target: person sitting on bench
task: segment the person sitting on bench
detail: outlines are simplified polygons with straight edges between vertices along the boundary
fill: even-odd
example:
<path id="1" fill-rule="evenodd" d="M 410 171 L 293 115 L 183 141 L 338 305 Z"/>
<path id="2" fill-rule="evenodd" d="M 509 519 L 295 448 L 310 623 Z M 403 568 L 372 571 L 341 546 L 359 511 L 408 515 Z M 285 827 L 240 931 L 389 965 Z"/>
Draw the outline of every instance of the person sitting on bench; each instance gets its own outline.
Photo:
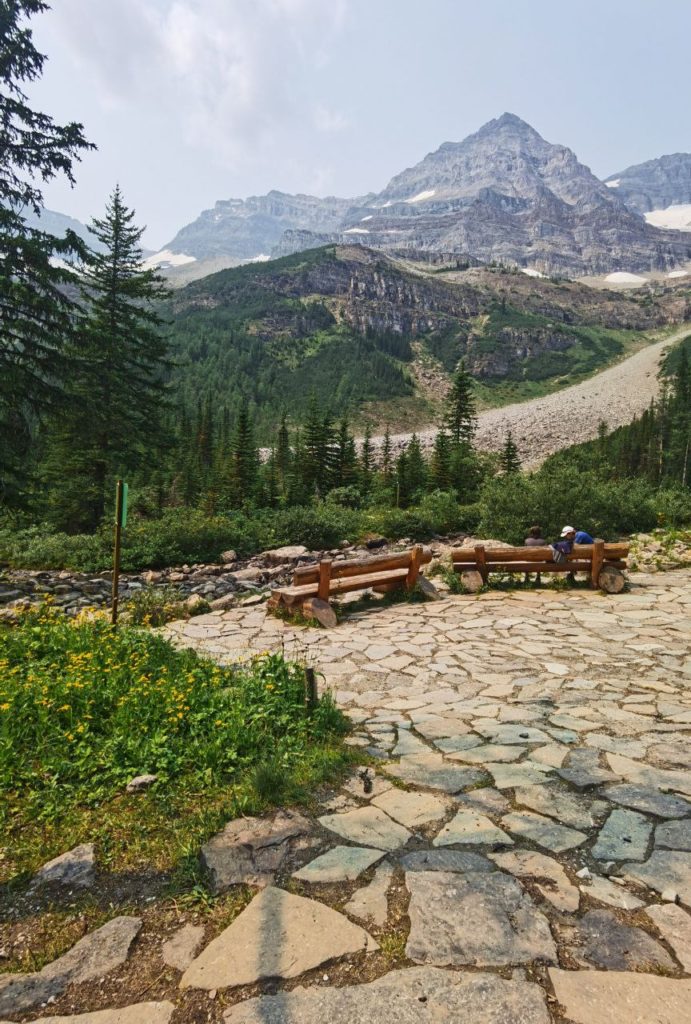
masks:
<path id="1" fill-rule="evenodd" d="M 558 563 L 565 561 L 572 551 L 576 536 L 576 531 L 574 527 L 570 526 L 565 526 L 561 532 L 560 539 L 554 542 L 550 545 L 552 549 L 554 561 Z"/>
<path id="2" fill-rule="evenodd" d="M 524 546 L 531 547 L 538 547 L 547 546 L 547 542 L 542 535 L 542 528 L 538 525 L 534 525 L 529 528 L 528 535 L 524 541 Z M 541 586 L 541 574 L 538 572 L 535 576 L 535 586 Z M 529 583 L 530 574 L 526 573 L 524 577 L 525 584 Z"/>

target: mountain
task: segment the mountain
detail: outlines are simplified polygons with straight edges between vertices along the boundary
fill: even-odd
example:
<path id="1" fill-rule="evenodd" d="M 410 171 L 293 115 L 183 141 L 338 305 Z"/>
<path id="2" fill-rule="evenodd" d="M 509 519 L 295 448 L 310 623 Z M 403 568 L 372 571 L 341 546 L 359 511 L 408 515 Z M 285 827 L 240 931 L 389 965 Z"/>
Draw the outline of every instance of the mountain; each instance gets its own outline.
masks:
<path id="1" fill-rule="evenodd" d="M 526 266 L 547 274 L 583 275 L 622 271 L 665 270 L 691 258 L 689 240 L 677 232 L 657 229 L 622 201 L 615 188 L 607 187 L 564 146 L 547 143 L 531 125 L 507 112 L 461 142 L 447 142 L 417 164 L 395 176 L 382 192 L 352 199 L 327 198 L 271 192 L 265 196 L 221 201 L 179 232 L 166 247 L 168 253 L 204 261 L 211 259 L 244 262 L 282 255 L 330 243 L 358 243 L 387 251 L 411 250 L 461 254 L 477 260 Z"/>
<path id="2" fill-rule="evenodd" d="M 519 399 L 578 379 L 625 352 L 633 333 L 691 316 L 691 303 L 682 290 L 657 297 L 617 295 L 574 282 L 557 283 L 500 268 L 440 266 L 434 262 L 411 262 L 353 243 L 314 249 L 269 262 L 251 264 L 208 276 L 174 292 L 166 309 L 175 367 L 171 384 L 190 411 L 208 394 L 220 416 L 225 407 L 233 419 L 242 400 L 247 401 L 263 442 L 269 442 L 283 407 L 295 421 L 300 419 L 313 390 L 334 416 L 349 411 L 361 423 L 411 429 L 433 422 L 449 380 L 461 357 L 481 385 L 481 398 Z"/>
<path id="3" fill-rule="evenodd" d="M 58 237 L 63 237 L 67 230 L 71 230 L 94 250 L 103 251 L 102 245 L 83 223 L 76 219 L 64 214 L 44 208 L 38 216 L 32 209 L 26 208 L 23 215 L 26 222 L 29 226 L 46 232 Z"/>
<path id="4" fill-rule="evenodd" d="M 675 227 L 682 230 L 691 230 L 691 153 L 678 153 L 663 156 L 628 168 L 607 178 L 605 182 L 629 208 L 645 216 L 647 221 L 657 227 Z"/>

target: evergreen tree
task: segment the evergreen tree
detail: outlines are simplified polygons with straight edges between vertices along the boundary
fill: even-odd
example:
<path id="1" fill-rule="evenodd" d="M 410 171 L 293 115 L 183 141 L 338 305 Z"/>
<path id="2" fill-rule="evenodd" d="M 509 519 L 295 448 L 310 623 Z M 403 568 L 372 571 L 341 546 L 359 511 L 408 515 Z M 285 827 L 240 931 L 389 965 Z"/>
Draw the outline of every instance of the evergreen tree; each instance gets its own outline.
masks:
<path id="1" fill-rule="evenodd" d="M 333 484 L 337 487 L 346 487 L 357 483 L 358 470 L 357 452 L 354 438 L 350 435 L 348 417 L 342 417 L 340 421 L 335 446 L 335 453 L 336 463 Z"/>
<path id="2" fill-rule="evenodd" d="M 390 483 L 392 472 L 392 446 L 389 426 L 387 423 L 382 446 L 381 457 L 381 466 L 382 474 L 385 484 Z"/>
<path id="3" fill-rule="evenodd" d="M 434 487 L 446 491 L 451 489 L 451 442 L 448 434 L 442 429 L 436 434 L 431 462 L 431 479 Z"/>
<path id="4" fill-rule="evenodd" d="M 447 398 L 443 426 L 450 435 L 451 443 L 456 446 L 463 444 L 472 444 L 477 422 L 472 376 L 465 369 L 464 362 L 461 362 L 452 382 L 451 390 Z"/>
<path id="5" fill-rule="evenodd" d="M 508 475 L 519 473 L 521 468 L 521 464 L 518 449 L 513 439 L 511 430 L 509 430 L 506 436 L 505 442 L 500 455 L 500 467 L 503 474 Z"/>
<path id="6" fill-rule="evenodd" d="M 230 502 L 235 507 L 239 507 L 248 502 L 252 502 L 255 497 L 259 466 L 259 454 L 255 444 L 253 428 L 249 415 L 247 404 L 243 403 L 239 412 L 231 443 L 230 472 Z"/>
<path id="7" fill-rule="evenodd" d="M 90 252 L 83 276 L 83 300 L 89 311 L 73 350 L 75 367 L 71 384 L 74 414 L 61 418 L 55 429 L 52 455 L 48 467 L 48 479 L 62 478 L 67 469 L 71 486 L 55 488 L 55 512 L 68 529 L 91 530 L 103 519 L 107 495 L 115 477 L 148 465 L 164 447 L 163 415 L 166 407 L 163 375 L 168 365 L 167 344 L 161 332 L 162 321 L 153 305 L 165 292 L 161 279 L 149 270 L 142 270 L 140 241 L 143 230 L 134 226 L 134 213 L 125 207 L 119 188 L 115 189 L 107 204 L 105 218 L 92 221 L 90 228 L 104 248 L 101 253 Z"/>
<path id="8" fill-rule="evenodd" d="M 21 485 L 32 428 L 37 417 L 60 403 L 61 387 L 71 369 L 63 348 L 73 333 L 76 307 L 65 291 L 65 284 L 74 284 L 76 278 L 54 256 L 67 260 L 83 252 L 82 243 L 72 231 L 60 239 L 27 226 L 23 211 L 27 208 L 39 213 L 43 203 L 41 185 L 61 173 L 74 184 L 72 167 L 85 149 L 93 148 L 84 138 L 81 124 L 73 123 L 62 126 L 29 106 L 23 86 L 41 78 L 45 57 L 35 47 L 26 20 L 48 9 L 43 0 L 4 0 L 0 7 L 0 500 L 11 500 Z"/>
<path id="9" fill-rule="evenodd" d="M 280 424 L 275 451 L 275 461 L 278 486 L 282 495 L 287 493 L 292 461 L 289 432 L 287 424 L 287 413 L 283 411 Z"/>
<path id="10" fill-rule="evenodd" d="M 367 495 L 370 492 L 374 462 L 372 445 L 371 440 L 371 430 L 369 424 L 366 424 L 365 430 L 360 453 L 359 474 L 359 478 L 360 488 L 363 495 Z"/>
<path id="11" fill-rule="evenodd" d="M 406 448 L 405 498 L 407 503 L 419 500 L 425 490 L 428 480 L 427 468 L 419 439 L 414 432 Z"/>

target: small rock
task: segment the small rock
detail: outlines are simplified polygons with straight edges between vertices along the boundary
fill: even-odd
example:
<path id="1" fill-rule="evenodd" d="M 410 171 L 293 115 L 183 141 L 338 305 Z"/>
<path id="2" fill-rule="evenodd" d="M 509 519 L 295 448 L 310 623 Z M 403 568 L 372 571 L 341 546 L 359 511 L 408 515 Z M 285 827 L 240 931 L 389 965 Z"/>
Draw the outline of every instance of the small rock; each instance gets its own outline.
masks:
<path id="1" fill-rule="evenodd" d="M 32 887 L 50 884 L 83 888 L 90 888 L 94 882 L 94 863 L 95 857 L 93 844 L 81 844 L 48 862 L 41 867 L 32 880 Z"/>
<path id="2" fill-rule="evenodd" d="M 229 549 L 221 553 L 220 559 L 223 564 L 227 564 L 234 563 L 238 558 L 236 551 L 231 549 Z"/>
<path id="3" fill-rule="evenodd" d="M 668 888 L 663 890 L 661 894 L 661 898 L 664 902 L 677 904 L 679 901 L 679 894 L 674 888 Z"/>
<path id="4" fill-rule="evenodd" d="M 158 781 L 158 775 L 154 774 L 143 774 L 132 779 L 126 786 L 126 792 L 130 794 L 141 792 L 151 787 L 154 783 Z"/>
<path id="5" fill-rule="evenodd" d="M 223 611 L 232 608 L 237 602 L 237 596 L 233 593 L 229 593 L 213 600 L 210 603 L 210 608 L 214 611 Z"/>
<path id="6" fill-rule="evenodd" d="M 592 875 L 590 871 L 587 867 L 585 867 L 576 872 L 576 877 L 587 880 L 591 879 Z"/>
<path id="7" fill-rule="evenodd" d="M 200 947 L 204 936 L 204 928 L 188 923 L 181 928 L 168 940 L 162 945 L 162 960 L 168 965 L 180 971 L 185 971 L 194 958 Z"/>
<path id="8" fill-rule="evenodd" d="M 294 564 L 304 558 L 308 553 L 307 548 L 301 545 L 290 545 L 263 552 L 260 557 L 270 565 L 279 565 L 283 563 L 289 563 Z"/>

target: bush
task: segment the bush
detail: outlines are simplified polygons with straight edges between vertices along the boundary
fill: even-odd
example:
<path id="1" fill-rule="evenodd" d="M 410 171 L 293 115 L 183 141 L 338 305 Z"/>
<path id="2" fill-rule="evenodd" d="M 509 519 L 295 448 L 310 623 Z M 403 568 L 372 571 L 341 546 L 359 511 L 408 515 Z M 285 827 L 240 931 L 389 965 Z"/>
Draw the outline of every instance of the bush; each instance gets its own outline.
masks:
<path id="1" fill-rule="evenodd" d="M 326 696 L 311 713 L 306 707 L 303 669 L 276 654 L 255 658 L 242 669 L 222 668 L 190 651 L 177 651 L 163 638 L 148 631 L 125 627 L 115 631 L 103 618 L 68 620 L 58 611 L 47 608 L 25 614 L 16 628 L 0 630 L 0 820 L 57 820 L 69 806 L 93 806 L 116 793 L 132 777 L 146 772 L 158 775 L 160 788 L 178 787 L 183 777 L 188 788 L 220 784 L 270 758 L 288 774 L 298 765 L 308 748 L 344 732 L 347 723 Z"/>
<path id="2" fill-rule="evenodd" d="M 552 467 L 532 475 L 514 475 L 493 479 L 485 485 L 481 498 L 483 511 L 479 529 L 483 535 L 522 545 L 528 527 L 534 523 L 540 523 L 547 540 L 557 537 L 564 524 L 572 524 L 604 539 L 652 528 L 656 523 L 654 491 L 643 481 L 616 481 L 602 480 L 593 472 L 580 471 L 574 467 Z"/>
<path id="3" fill-rule="evenodd" d="M 263 547 L 272 547 L 290 544 L 301 544 L 312 550 L 335 548 L 343 539 L 355 539 L 362 531 L 362 517 L 357 511 L 324 501 L 309 507 L 292 507 L 266 516 L 263 520 Z"/>
<path id="4" fill-rule="evenodd" d="M 670 527 L 677 528 L 691 525 L 691 490 L 661 490 L 654 495 L 653 501 L 657 519 L 657 524 L 662 527 Z"/>

